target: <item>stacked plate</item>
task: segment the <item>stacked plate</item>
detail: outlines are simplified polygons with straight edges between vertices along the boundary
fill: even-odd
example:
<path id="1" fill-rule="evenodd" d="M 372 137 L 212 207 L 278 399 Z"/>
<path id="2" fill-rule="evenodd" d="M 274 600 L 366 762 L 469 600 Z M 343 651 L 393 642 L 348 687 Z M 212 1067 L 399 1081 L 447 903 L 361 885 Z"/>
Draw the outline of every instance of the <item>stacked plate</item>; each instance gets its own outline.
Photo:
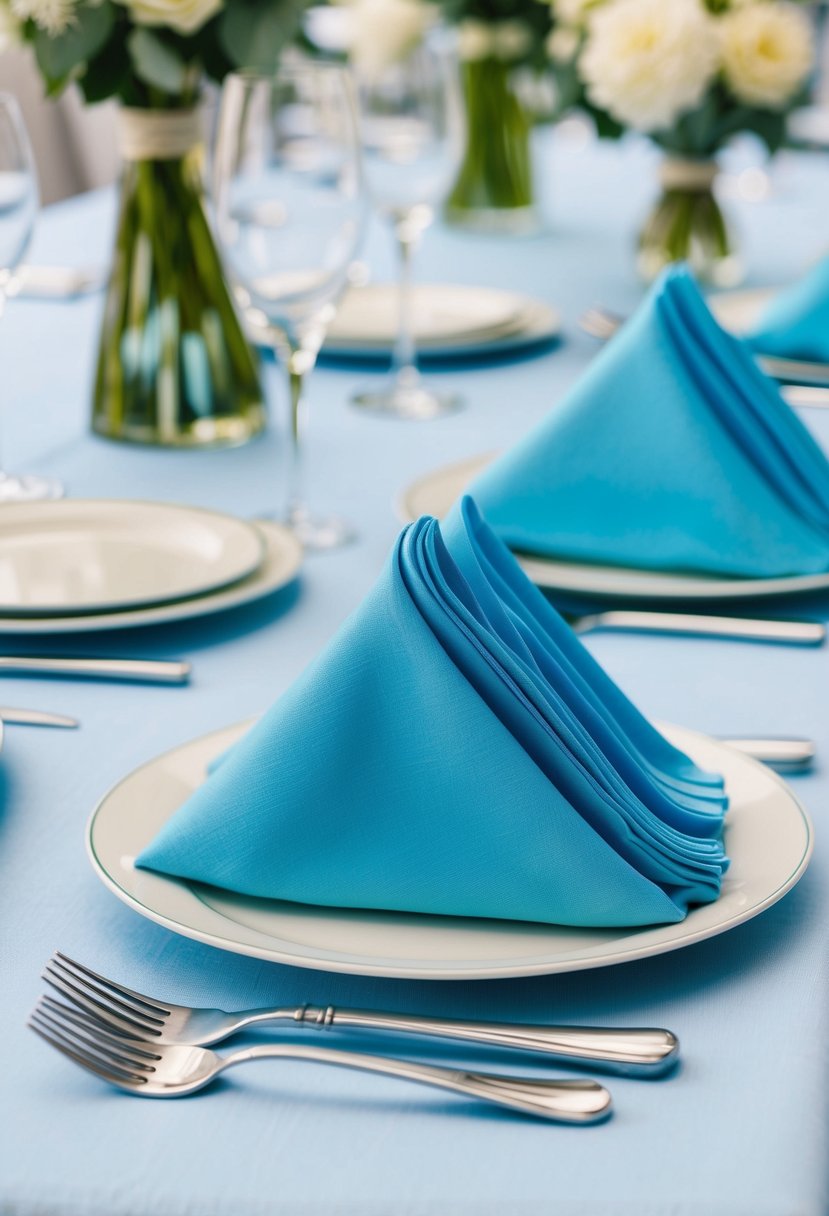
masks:
<path id="1" fill-rule="evenodd" d="M 294 578 L 301 562 L 301 547 L 287 530 L 270 522 L 251 523 L 205 509 L 153 502 L 95 499 L 6 505 L 0 515 L 0 633 L 32 634 L 113 629 L 160 623 L 204 615 L 251 602 L 280 589 Z"/>
<path id="2" fill-rule="evenodd" d="M 560 318 L 554 309 L 542 301 L 516 293 L 480 287 L 424 284 L 415 286 L 413 293 L 413 328 L 419 356 L 426 359 L 447 359 L 503 354 L 552 341 L 560 333 Z M 344 295 L 326 338 L 324 353 L 335 358 L 370 359 L 389 359 L 399 328 L 399 301 L 397 286 L 388 282 L 354 286 Z M 253 341 L 269 346 L 267 334 L 248 321 Z"/>

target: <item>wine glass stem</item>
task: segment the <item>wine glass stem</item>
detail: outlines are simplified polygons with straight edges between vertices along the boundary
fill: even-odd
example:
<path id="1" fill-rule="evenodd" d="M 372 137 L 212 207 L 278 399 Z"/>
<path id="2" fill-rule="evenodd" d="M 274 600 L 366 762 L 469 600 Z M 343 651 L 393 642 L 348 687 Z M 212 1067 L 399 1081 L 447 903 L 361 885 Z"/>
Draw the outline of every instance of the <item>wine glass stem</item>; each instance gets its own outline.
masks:
<path id="1" fill-rule="evenodd" d="M 412 264 L 413 255 L 417 242 L 402 224 L 395 227 L 398 255 L 398 295 L 399 317 L 398 332 L 393 353 L 393 375 L 400 383 L 411 384 L 418 378 L 414 332 Z"/>
<path id="2" fill-rule="evenodd" d="M 288 522 L 297 522 L 305 515 L 302 437 L 305 423 L 305 408 L 304 381 L 306 368 L 302 367 L 301 352 L 292 351 L 288 363 L 288 372 L 290 407 L 290 455 L 288 465 L 288 490 L 286 511 Z"/>

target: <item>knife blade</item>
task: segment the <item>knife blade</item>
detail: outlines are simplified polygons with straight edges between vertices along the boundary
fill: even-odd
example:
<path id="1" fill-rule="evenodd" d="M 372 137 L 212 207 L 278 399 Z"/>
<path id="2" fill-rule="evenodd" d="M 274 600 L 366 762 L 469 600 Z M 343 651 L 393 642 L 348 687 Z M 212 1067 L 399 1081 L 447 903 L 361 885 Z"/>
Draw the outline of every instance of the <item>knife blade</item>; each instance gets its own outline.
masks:
<path id="1" fill-rule="evenodd" d="M 170 684 L 186 684 L 191 674 L 191 666 L 188 662 L 164 660 L 66 657 L 44 656 L 21 656 L 0 656 L 0 675 L 6 673 L 87 678 Z"/>
<path id="2" fill-rule="evenodd" d="M 66 715 L 39 710 L 4 706 L 0 706 L 0 723 L 65 728 L 69 729 L 76 728 L 80 725 L 78 720 Z"/>

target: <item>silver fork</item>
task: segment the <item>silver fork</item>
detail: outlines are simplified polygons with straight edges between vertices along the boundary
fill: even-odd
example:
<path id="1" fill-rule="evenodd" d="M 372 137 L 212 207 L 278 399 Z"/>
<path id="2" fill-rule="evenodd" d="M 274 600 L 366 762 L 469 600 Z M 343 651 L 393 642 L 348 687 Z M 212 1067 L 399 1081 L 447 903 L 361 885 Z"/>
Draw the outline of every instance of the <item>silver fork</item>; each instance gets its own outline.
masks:
<path id="1" fill-rule="evenodd" d="M 30 1016 L 29 1026 L 52 1046 L 76 1063 L 121 1090 L 140 1096 L 168 1098 L 188 1095 L 208 1085 L 223 1071 L 243 1062 L 265 1059 L 299 1059 L 392 1076 L 454 1092 L 545 1119 L 570 1123 L 594 1123 L 607 1117 L 611 1110 L 611 1094 L 596 1082 L 588 1079 L 540 1080 L 465 1071 L 357 1053 L 299 1045 L 266 1045 L 249 1047 L 224 1057 L 202 1047 L 149 1043 L 109 1033 L 98 1024 L 49 997 L 42 998 Z"/>
<path id="2" fill-rule="evenodd" d="M 78 1008 L 103 1025 L 109 1032 L 158 1045 L 204 1046 L 220 1042 L 245 1027 L 259 1023 L 283 1021 L 325 1030 L 333 1027 L 429 1036 L 542 1054 L 548 1057 L 617 1073 L 658 1077 L 676 1065 L 680 1043 L 671 1031 L 654 1028 L 603 1028 L 533 1025 L 452 1020 L 373 1011 L 307 1006 L 227 1012 L 213 1009 L 199 1009 L 162 1002 L 117 984 L 57 951 L 47 965 L 42 977 Z"/>

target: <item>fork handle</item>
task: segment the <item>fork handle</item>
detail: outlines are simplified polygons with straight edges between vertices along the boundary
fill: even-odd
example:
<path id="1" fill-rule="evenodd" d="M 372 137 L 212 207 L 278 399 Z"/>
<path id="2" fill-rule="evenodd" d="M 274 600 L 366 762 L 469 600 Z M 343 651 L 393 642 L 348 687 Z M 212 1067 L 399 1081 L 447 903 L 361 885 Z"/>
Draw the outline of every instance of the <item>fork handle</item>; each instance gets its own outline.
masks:
<path id="1" fill-rule="evenodd" d="M 0 672 L 52 676 L 58 676 L 172 684 L 182 684 L 188 681 L 191 668 L 188 662 L 165 660 L 57 657 L 3 656 L 0 660 Z"/>
<path id="2" fill-rule="evenodd" d="M 577 632 L 586 632 L 588 628 L 640 632 L 708 636 L 732 639 L 762 641 L 783 644 L 814 646 L 822 645 L 826 637 L 826 629 L 823 623 L 799 620 L 754 619 L 683 613 L 627 610 L 609 610 L 583 619 Z"/>
<path id="3" fill-rule="evenodd" d="M 540 1080 L 463 1071 L 359 1053 L 297 1045 L 261 1045 L 244 1049 L 222 1059 L 224 1069 L 246 1061 L 270 1058 L 300 1059 L 400 1078 L 484 1100 L 497 1105 L 545 1119 L 568 1123 L 585 1124 L 598 1122 L 610 1114 L 612 1102 L 609 1092 L 595 1081 L 584 1079 Z"/>
<path id="4" fill-rule="evenodd" d="M 293 1020 L 322 1030 L 334 1027 L 422 1035 L 537 1053 L 565 1061 L 617 1073 L 654 1076 L 662 1075 L 677 1063 L 680 1042 L 671 1031 L 658 1028 L 605 1028 L 535 1025 L 442 1019 L 412 1015 L 340 1008 L 304 1006 L 293 1012 Z M 259 1011 L 250 1021 L 267 1021 L 273 1018 L 273 1012 Z"/>

